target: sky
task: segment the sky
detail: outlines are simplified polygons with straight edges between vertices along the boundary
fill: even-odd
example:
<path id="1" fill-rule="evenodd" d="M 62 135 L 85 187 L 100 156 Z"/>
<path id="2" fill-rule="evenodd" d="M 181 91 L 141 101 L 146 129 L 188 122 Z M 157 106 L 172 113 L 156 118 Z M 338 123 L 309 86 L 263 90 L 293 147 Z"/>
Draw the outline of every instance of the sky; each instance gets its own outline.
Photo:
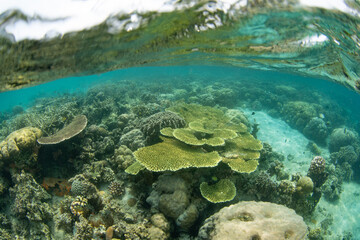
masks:
<path id="1" fill-rule="evenodd" d="M 92 27 L 104 21 L 110 16 L 118 13 L 129 14 L 133 14 L 129 21 L 133 21 L 135 26 L 140 19 L 136 16 L 136 13 L 144 13 L 149 11 L 166 12 L 172 11 L 180 7 L 188 8 L 190 4 L 182 6 L 174 4 L 177 0 L 130 0 L 126 1 L 122 0 L 30 0 L 0 0 L 0 14 L 10 9 L 18 9 L 28 16 L 34 17 L 38 16 L 48 21 L 34 19 L 28 22 L 21 20 L 12 22 L 0 28 L 0 33 L 5 31 L 13 35 L 16 41 L 27 39 L 41 39 L 45 37 L 51 37 Z M 300 0 L 301 5 L 312 7 L 320 7 L 330 9 L 336 9 L 353 14 L 358 14 L 346 5 L 343 0 Z M 226 10 L 234 3 L 240 0 L 220 0 L 217 5 Z M 241 0 L 242 5 L 246 5 L 246 0 Z"/>

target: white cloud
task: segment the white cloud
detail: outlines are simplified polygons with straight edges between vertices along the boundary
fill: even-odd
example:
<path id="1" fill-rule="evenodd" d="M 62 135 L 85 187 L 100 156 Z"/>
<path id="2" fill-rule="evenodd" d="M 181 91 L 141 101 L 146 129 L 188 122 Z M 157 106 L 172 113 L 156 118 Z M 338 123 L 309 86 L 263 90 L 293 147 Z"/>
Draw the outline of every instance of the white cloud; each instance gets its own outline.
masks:
<path id="1" fill-rule="evenodd" d="M 15 36 L 16 40 L 21 40 L 26 38 L 35 39 L 40 39 L 47 35 L 53 36 L 73 31 L 78 31 L 84 29 L 89 28 L 102 22 L 112 15 L 119 13 L 142 13 L 150 11 L 167 12 L 180 8 L 190 7 L 192 4 L 184 5 L 175 4 L 177 0 L 0 0 L 0 13 L 10 9 L 18 9 L 29 16 L 38 16 L 46 20 L 32 20 L 28 22 L 20 20 L 6 26 L 5 30 Z M 321 7 L 331 9 L 338 9 L 345 12 L 354 13 L 354 10 L 348 7 L 343 0 L 300 0 L 302 5 L 312 7 Z M 221 6 L 225 11 L 229 9 L 230 5 L 235 4 L 245 5 L 246 0 L 223 0 L 218 2 L 217 6 Z M 133 18 L 131 21 L 134 26 L 141 24 L 133 22 Z"/>

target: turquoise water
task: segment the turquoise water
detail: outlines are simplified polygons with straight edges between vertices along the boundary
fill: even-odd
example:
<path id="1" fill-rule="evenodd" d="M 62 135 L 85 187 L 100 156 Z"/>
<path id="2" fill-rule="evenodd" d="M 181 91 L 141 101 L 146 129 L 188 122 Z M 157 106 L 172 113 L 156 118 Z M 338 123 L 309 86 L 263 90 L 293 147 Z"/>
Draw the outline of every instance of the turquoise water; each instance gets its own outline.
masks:
<path id="1" fill-rule="evenodd" d="M 244 5 L 219 5 L 214 1 L 200 1 L 179 11 L 112 15 L 104 22 L 90 28 L 45 39 L 17 40 L 12 38 L 7 26 L 23 17 L 19 11 L 10 11 L 0 16 L 1 44 L 0 57 L 3 61 L 0 73 L 0 239 L 217 239 L 216 232 L 227 228 L 211 217 L 232 205 L 240 206 L 247 201 L 268 202 L 285 206 L 292 211 L 269 229 L 270 238 L 263 237 L 259 228 L 253 227 L 258 219 L 266 221 L 276 217 L 268 212 L 259 218 L 250 210 L 227 219 L 238 230 L 246 224 L 253 229 L 247 239 L 281 239 L 338 240 L 360 239 L 360 136 L 359 57 L 359 20 L 356 14 L 317 8 L 296 8 L 290 3 L 259 6 L 251 1 Z M 228 239 L 238 239 L 238 232 L 226 231 Z M 305 228 L 292 227 L 296 217 Z M 274 237 L 276 231 L 283 232 L 283 238 Z M 355 11 L 358 3 L 348 1 Z M 142 19 L 136 28 L 135 18 Z"/>
<path id="2" fill-rule="evenodd" d="M 323 193 L 318 204 L 310 211 L 305 203 L 311 204 L 310 200 L 303 199 L 295 193 L 287 197 L 299 198 L 295 204 L 283 202 L 281 195 L 266 194 L 267 185 L 257 187 L 255 198 L 248 187 L 238 186 L 236 198 L 225 206 L 243 200 L 269 201 L 286 205 L 294 209 L 303 217 L 313 233 L 316 229 L 323 228 L 321 235 L 326 239 L 338 239 L 351 236 L 355 240 L 358 233 L 358 217 L 350 215 L 359 207 L 355 200 L 360 192 L 358 187 L 359 175 L 359 154 L 351 162 L 350 169 L 346 168 L 338 162 L 328 149 L 333 129 L 344 127 L 357 136 L 359 129 L 359 112 L 357 107 L 360 102 L 360 96 L 355 92 L 340 85 L 324 80 L 283 73 L 219 66 L 174 66 L 170 67 L 142 67 L 123 69 L 96 75 L 66 78 L 29 88 L 1 93 L 2 111 L 1 140 L 11 132 L 27 126 L 39 127 L 45 135 L 50 135 L 69 124 L 76 114 L 85 114 L 88 118 L 88 125 L 83 136 L 59 145 L 41 146 L 35 163 L 28 163 L 12 166 L 15 172 L 31 167 L 35 169 L 32 173 L 36 181 L 43 186 L 48 178 L 69 179 L 82 172 L 88 176 L 98 189 L 108 193 L 108 185 L 112 182 L 105 177 L 107 171 L 112 170 L 116 179 L 129 188 L 134 187 L 133 179 L 128 176 L 121 167 L 114 165 L 113 158 L 120 153 L 116 149 L 125 142 L 133 152 L 140 146 L 137 140 L 120 140 L 131 129 L 142 128 L 135 122 L 142 121 L 149 116 L 167 108 L 179 101 L 229 109 L 237 109 L 244 112 L 253 129 L 258 124 L 258 139 L 272 146 L 275 157 L 260 161 L 258 168 L 254 173 L 234 173 L 232 181 L 259 181 L 259 174 L 270 174 L 273 182 L 280 191 L 279 184 L 286 179 L 296 184 L 296 176 L 306 176 L 313 156 L 320 154 L 327 160 L 328 170 L 336 179 L 328 180 L 330 185 L 322 188 Z M 313 135 L 306 134 L 303 126 L 297 124 L 297 118 L 301 119 L 302 114 L 324 120 L 328 132 L 323 142 Z M 126 207 L 123 211 L 134 214 L 133 211 L 141 211 L 143 215 L 137 217 L 145 217 L 150 208 L 145 206 L 137 192 L 110 198 L 122 204 L 132 198 L 137 200 L 137 207 Z M 39 204 L 50 203 L 55 209 L 62 205 L 58 201 L 63 199 L 56 194 L 56 186 L 46 188 L 54 200 L 39 200 Z M 286 104 L 296 101 L 308 103 L 310 108 L 315 105 L 316 111 L 308 113 L 306 109 L 292 111 Z M 195 222 L 191 229 L 181 233 L 195 236 L 202 222 Z M 3 174 L 3 183 L 15 188 L 7 178 L 8 160 L 5 160 Z M 271 165 L 273 161 L 280 161 L 282 165 L 280 173 L 273 174 Z M 214 210 L 211 203 L 204 211 L 199 213 L 200 217 L 209 216 Z M 119 124 L 124 115 L 134 114 L 133 119 L 124 125 Z M 315 142 L 322 153 L 312 151 L 308 146 L 309 142 Z M 59 229 L 49 226 L 53 238 L 59 238 Z M 96 125 L 106 130 L 105 135 L 96 135 Z M 60 213 L 53 213 L 58 216 L 50 221 L 60 226 L 58 218 Z M 106 169 L 97 167 L 96 162 L 105 162 Z M 180 237 L 178 231 L 168 233 L 173 237 Z M 348 143 L 357 151 L 358 143 Z M 18 218 L 22 215 L 8 215 L 9 219 Z M 150 194 L 152 188 L 144 188 L 145 194 Z M 2 195 L 3 201 L 8 198 L 6 190 Z M 344 225 L 333 224 L 342 218 Z M 154 179 L 147 183 L 155 182 L 159 174 L 155 174 Z M 205 180 L 210 177 L 206 174 L 200 179 Z M 16 199 L 21 198 L 21 193 L 16 193 Z M 101 210 L 95 210 L 96 215 L 101 215 Z M 211 173 L 217 177 L 221 171 Z M 332 185 L 338 193 L 330 191 Z M 7 208 L 2 207 L 2 212 L 6 214 Z M 217 204 L 215 210 L 225 205 Z M 180 170 L 175 176 L 183 176 Z M 68 195 L 75 196 L 71 189 Z M 196 185 L 190 189 L 196 192 Z M 101 174 L 96 178 L 91 174 Z M 85 141 L 93 141 L 90 145 Z M 187 174 L 193 174 L 191 169 Z M 80 227 L 72 226 L 75 230 Z M 91 203 L 91 207 L 97 206 Z"/>

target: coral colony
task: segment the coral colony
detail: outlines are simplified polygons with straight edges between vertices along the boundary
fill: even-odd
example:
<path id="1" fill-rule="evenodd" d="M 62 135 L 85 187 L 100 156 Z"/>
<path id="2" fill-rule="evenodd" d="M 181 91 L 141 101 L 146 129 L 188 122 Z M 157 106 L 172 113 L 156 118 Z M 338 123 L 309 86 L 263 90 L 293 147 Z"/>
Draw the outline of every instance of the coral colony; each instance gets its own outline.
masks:
<path id="1" fill-rule="evenodd" d="M 214 239 L 327 239 L 331 236 L 332 218 L 323 207 L 321 213 L 317 212 L 319 202 L 324 199 L 335 204 L 343 193 L 343 183 L 354 178 L 359 161 L 360 142 L 355 130 L 344 126 L 346 115 L 333 114 L 337 104 L 328 99 L 303 90 L 309 97 L 308 102 L 301 100 L 289 86 L 276 86 L 264 90 L 250 83 L 236 84 L 230 89 L 220 83 L 206 83 L 194 82 L 191 86 L 181 83 L 166 90 L 159 89 L 152 93 L 147 89 L 156 88 L 149 82 L 130 87 L 127 82 L 93 87 L 83 94 L 66 95 L 53 98 L 49 108 L 46 98 L 38 100 L 36 105 L 6 116 L 6 124 L 2 123 L 0 130 L 0 157 L 2 168 L 0 183 L 1 200 L 4 204 L 0 216 L 0 239 Z M 286 160 L 295 159 L 292 155 L 285 156 L 273 150 L 273 146 L 256 138 L 261 132 L 262 122 L 251 122 L 241 109 L 233 106 L 257 109 L 263 109 L 272 115 L 280 117 L 308 138 L 308 156 L 302 164 L 306 170 L 299 172 L 289 172 L 286 168 Z M 322 104 L 333 104 L 332 109 L 326 108 Z M 257 117 L 257 112 L 252 111 L 251 117 Z M 230 94 L 239 98 L 229 99 Z M 214 99 L 219 99 L 220 106 Z"/>

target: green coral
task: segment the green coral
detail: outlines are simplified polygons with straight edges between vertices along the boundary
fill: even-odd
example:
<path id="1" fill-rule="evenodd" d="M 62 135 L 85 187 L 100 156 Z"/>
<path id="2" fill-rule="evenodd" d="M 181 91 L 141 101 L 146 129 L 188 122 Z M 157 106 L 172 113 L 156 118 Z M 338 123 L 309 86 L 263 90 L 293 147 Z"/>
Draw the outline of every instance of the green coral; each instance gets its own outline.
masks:
<path id="1" fill-rule="evenodd" d="M 173 131 L 175 130 L 169 127 L 167 127 L 162 129 L 161 128 L 160 133 L 164 136 L 169 137 L 173 137 Z"/>
<path id="2" fill-rule="evenodd" d="M 160 138 L 164 141 L 154 145 L 145 147 L 133 152 L 137 162 L 127 168 L 126 172 L 130 174 L 137 174 L 141 169 L 145 168 L 151 171 L 176 171 L 180 169 L 192 167 L 213 167 L 217 165 L 220 160 L 229 165 L 232 170 L 243 173 L 249 173 L 256 170 L 258 163 L 257 159 L 260 157 L 260 152 L 262 145 L 260 141 L 256 139 L 249 133 L 245 131 L 246 127 L 244 124 L 231 122 L 229 117 L 224 114 L 221 110 L 194 104 L 179 103 L 168 110 L 176 112 L 180 115 L 187 121 L 191 121 L 188 128 L 180 128 L 174 129 L 167 127 L 160 130 L 160 133 L 166 137 Z M 205 149 L 201 148 L 204 144 L 209 146 Z M 225 146 L 222 148 L 214 148 L 214 147 Z"/>
<path id="3" fill-rule="evenodd" d="M 167 138 L 163 138 L 163 142 L 150 146 L 142 148 L 134 152 L 134 155 L 137 161 L 147 169 L 151 171 L 176 171 L 180 169 L 192 167 L 213 167 L 217 165 L 221 159 L 220 155 L 215 151 L 206 153 L 199 148 L 194 148 L 181 142 L 174 139 Z"/>
<path id="4" fill-rule="evenodd" d="M 136 175 L 142 170 L 146 168 L 138 162 L 136 162 L 134 163 L 127 168 L 125 170 L 126 173 L 133 175 Z"/>
<path id="5" fill-rule="evenodd" d="M 260 151 L 263 147 L 260 141 L 256 139 L 249 133 L 242 133 L 236 138 L 228 141 L 222 154 L 224 163 L 228 164 L 230 168 L 234 171 L 242 173 L 250 173 L 256 170 L 258 163 L 257 159 L 260 157 Z"/>
<path id="6" fill-rule="evenodd" d="M 200 187 L 200 191 L 203 197 L 209 201 L 213 203 L 217 203 L 230 201 L 233 200 L 236 195 L 236 188 L 233 182 L 228 179 L 221 179 L 220 181 L 215 184 L 211 185 L 205 182 L 201 183 Z"/>
<path id="7" fill-rule="evenodd" d="M 234 171 L 241 173 L 250 173 L 255 171 L 258 165 L 258 161 L 256 159 L 246 160 L 242 159 L 244 158 L 236 158 L 232 159 L 228 158 L 223 158 L 223 162 L 228 164 L 229 167 Z"/>
<path id="8" fill-rule="evenodd" d="M 230 117 L 226 115 L 222 110 L 208 106 L 204 106 L 196 104 L 191 104 L 179 103 L 167 109 L 167 110 L 172 111 L 177 113 L 185 119 L 185 121 L 189 123 L 189 127 L 194 130 L 201 132 L 208 133 L 213 133 L 213 129 L 229 129 L 239 133 L 247 132 L 247 127 L 242 123 L 236 123 L 232 122 Z"/>
<path id="9" fill-rule="evenodd" d="M 225 141 L 223 138 L 219 137 L 215 134 L 211 134 L 211 135 L 207 134 L 203 134 L 195 131 L 189 128 L 182 128 L 180 129 L 176 129 L 173 131 L 173 135 L 176 139 L 189 145 L 198 146 L 206 145 L 213 146 L 221 146 L 225 145 Z"/>
<path id="10" fill-rule="evenodd" d="M 168 110 L 177 113 L 185 119 L 185 121 L 189 123 L 192 122 L 201 120 L 206 119 L 207 122 L 225 122 L 229 120 L 220 109 L 217 109 L 212 107 L 195 104 L 194 104 L 179 103 L 167 109 Z"/>

